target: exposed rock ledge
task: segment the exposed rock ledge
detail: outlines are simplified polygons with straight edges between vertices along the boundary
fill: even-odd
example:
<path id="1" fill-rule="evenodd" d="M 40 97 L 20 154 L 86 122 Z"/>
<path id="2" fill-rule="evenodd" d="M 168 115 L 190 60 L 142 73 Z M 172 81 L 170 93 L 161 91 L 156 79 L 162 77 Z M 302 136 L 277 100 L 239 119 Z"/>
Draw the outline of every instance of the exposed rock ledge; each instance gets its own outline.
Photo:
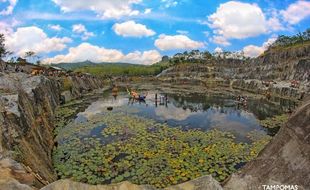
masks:
<path id="1" fill-rule="evenodd" d="M 54 145 L 54 112 L 56 107 L 63 101 L 81 96 L 86 92 L 103 87 L 103 81 L 91 76 L 86 76 L 83 78 L 75 76 L 61 77 L 55 77 L 49 78 L 42 76 L 32 76 L 25 73 L 0 73 L 0 173 L 3 174 L 0 178 L 0 183 L 8 182 L 11 185 L 5 188 L 0 185 L 0 189 L 16 189 L 22 185 L 13 186 L 14 183 L 18 181 L 23 184 L 36 187 L 41 187 L 57 179 L 53 169 L 51 156 Z M 66 97 L 60 97 L 63 90 L 69 90 Z M 17 159 L 22 165 L 12 160 Z M 66 89 L 64 84 L 66 80 Z"/>

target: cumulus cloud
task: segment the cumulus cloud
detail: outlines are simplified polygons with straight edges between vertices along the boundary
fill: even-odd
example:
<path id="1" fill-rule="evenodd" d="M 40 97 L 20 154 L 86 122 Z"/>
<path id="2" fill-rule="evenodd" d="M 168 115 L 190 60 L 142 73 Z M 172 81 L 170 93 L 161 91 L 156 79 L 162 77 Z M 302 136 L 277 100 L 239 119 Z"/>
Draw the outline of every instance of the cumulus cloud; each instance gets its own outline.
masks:
<path id="1" fill-rule="evenodd" d="M 264 48 L 259 46 L 251 45 L 249 45 L 245 47 L 244 46 L 243 51 L 245 56 L 248 57 L 256 57 L 260 55 L 264 52 Z"/>
<path id="2" fill-rule="evenodd" d="M 244 3 L 235 1 L 230 1 L 220 5 L 216 12 L 208 17 L 208 19 L 212 28 L 215 29 L 215 33 L 228 39 L 233 38 L 238 39 L 242 39 L 250 37 L 254 37 L 267 32 L 266 21 L 265 16 L 260 7 L 255 4 Z"/>
<path id="3" fill-rule="evenodd" d="M 137 51 L 124 55 L 121 51 L 114 49 L 107 49 L 103 47 L 92 45 L 88 43 L 83 43 L 78 46 L 70 48 L 68 54 L 64 55 L 58 55 L 52 58 L 45 59 L 43 62 L 47 64 L 53 63 L 72 62 L 79 62 L 89 60 L 93 62 L 125 62 L 141 64 L 150 64 L 160 61 L 161 57 L 160 53 L 155 50 L 152 50 L 143 52 Z"/>
<path id="4" fill-rule="evenodd" d="M 7 15 L 11 15 L 13 12 L 14 8 L 16 5 L 18 1 L 19 0 L 0 0 L 0 2 L 7 3 L 8 3 L 8 5 L 4 10 L 0 10 L 0 15 L 6 16 Z"/>
<path id="5" fill-rule="evenodd" d="M 154 50 L 149 50 L 151 51 L 143 51 L 145 52 L 136 51 L 132 53 L 127 54 L 124 58 L 124 62 L 137 63 L 141 63 L 146 65 L 150 65 L 157 62 L 161 60 L 162 56 L 161 55 L 158 51 Z"/>
<path id="6" fill-rule="evenodd" d="M 228 46 L 232 44 L 224 37 L 222 36 L 212 36 L 214 37 L 210 38 L 210 41 L 216 44 L 224 46 Z"/>
<path id="7" fill-rule="evenodd" d="M 269 38 L 266 42 L 264 42 L 262 46 L 249 45 L 243 48 L 244 55 L 248 57 L 256 57 L 260 55 L 266 50 L 267 50 L 270 45 L 274 42 L 275 42 L 277 38 L 275 37 L 271 37 L 273 38 Z"/>
<path id="8" fill-rule="evenodd" d="M 71 43 L 71 39 L 66 37 L 62 38 L 59 38 L 55 37 L 49 38 L 45 32 L 41 29 L 37 27 L 33 26 L 29 27 L 24 27 L 16 28 L 18 29 L 14 32 L 10 32 L 5 35 L 6 39 L 6 45 L 10 51 L 14 52 L 15 53 L 20 56 L 25 55 L 23 54 L 27 51 L 33 51 L 37 53 L 47 53 L 57 51 L 61 51 L 67 47 L 67 43 Z"/>
<path id="9" fill-rule="evenodd" d="M 186 36 L 184 35 L 176 35 L 172 36 L 163 34 L 161 34 L 157 40 L 155 42 L 155 46 L 161 50 L 168 50 L 187 49 L 195 49 L 204 47 L 204 43 L 202 42 L 192 40 Z"/>
<path id="10" fill-rule="evenodd" d="M 295 24 L 299 23 L 302 20 L 310 16 L 310 1 L 300 0 L 290 5 L 286 10 L 282 10 L 280 13 L 285 21 L 292 25 Z"/>
<path id="11" fill-rule="evenodd" d="M 51 30 L 60 31 L 63 29 L 60 25 L 53 25 L 49 24 L 48 26 Z"/>
<path id="12" fill-rule="evenodd" d="M 88 1 L 82 0 L 76 0 L 72 1 L 64 0 L 53 0 L 53 2 L 59 6 L 60 6 L 62 11 L 67 12 L 86 10 L 94 11 L 96 13 L 101 17 L 105 19 L 113 18 L 117 19 L 121 18 L 125 16 L 129 16 L 138 15 L 139 11 L 133 8 L 133 5 L 138 4 L 142 2 L 142 0 L 86 0 Z"/>
<path id="13" fill-rule="evenodd" d="M 81 40 L 86 40 L 90 38 L 90 37 L 94 37 L 96 35 L 92 32 L 88 32 L 88 31 L 84 25 L 80 24 L 76 24 L 72 26 L 72 30 L 73 32 L 78 34 L 82 34 L 81 38 L 83 39 Z"/>
<path id="14" fill-rule="evenodd" d="M 114 24 L 113 29 L 116 34 L 125 37 L 135 37 L 152 36 L 156 34 L 153 30 L 149 29 L 144 25 L 137 23 L 134 21 L 126 21 L 128 22 L 118 23 Z"/>

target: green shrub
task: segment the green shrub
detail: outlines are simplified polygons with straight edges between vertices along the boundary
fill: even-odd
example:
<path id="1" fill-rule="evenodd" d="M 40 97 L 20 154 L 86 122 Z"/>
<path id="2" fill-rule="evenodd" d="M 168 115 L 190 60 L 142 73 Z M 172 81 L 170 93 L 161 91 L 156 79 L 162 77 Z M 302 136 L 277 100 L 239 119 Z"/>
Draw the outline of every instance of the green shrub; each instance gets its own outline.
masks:
<path id="1" fill-rule="evenodd" d="M 73 83 L 71 79 L 67 78 L 64 78 L 63 83 L 62 91 L 71 91 L 73 87 Z"/>

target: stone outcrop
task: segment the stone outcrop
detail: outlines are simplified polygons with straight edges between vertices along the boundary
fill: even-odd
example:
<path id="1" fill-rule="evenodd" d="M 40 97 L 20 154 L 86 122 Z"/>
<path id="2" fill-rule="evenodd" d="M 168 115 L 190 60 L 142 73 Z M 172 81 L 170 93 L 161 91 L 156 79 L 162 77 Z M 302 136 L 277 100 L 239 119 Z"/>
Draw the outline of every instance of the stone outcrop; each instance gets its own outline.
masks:
<path id="1" fill-rule="evenodd" d="M 252 93 L 259 94 L 264 94 L 268 92 L 273 95 L 285 98 L 291 98 L 301 100 L 306 93 L 310 93 L 309 88 L 302 89 L 296 88 L 292 88 L 290 82 L 283 81 L 279 81 L 275 83 L 272 83 L 267 86 L 262 83 L 262 81 L 254 79 L 244 80 L 238 79 L 236 80 L 232 80 L 231 83 L 231 87 L 235 89 L 243 90 L 248 91 Z"/>
<path id="2" fill-rule="evenodd" d="M 41 187 L 57 179 L 53 169 L 51 156 L 54 145 L 54 137 L 53 133 L 54 127 L 54 111 L 61 101 L 61 94 L 63 87 L 63 78 L 49 78 L 42 76 L 31 76 L 24 73 L 14 73 L 6 74 L 0 73 L 0 85 L 1 89 L 0 102 L 0 159 L 9 158 L 15 159 L 24 165 L 29 167 L 31 171 L 40 180 L 34 180 L 32 186 Z M 71 98 L 75 98 L 80 96 L 86 91 L 103 87 L 103 81 L 89 76 L 82 79 L 78 77 L 73 76 L 65 78 L 70 85 L 70 90 L 68 93 Z"/>
<path id="3" fill-rule="evenodd" d="M 5 158 L 0 160 L 0 189 L 7 190 L 13 189 L 16 190 L 31 190 L 30 186 L 28 185 L 32 185 L 33 181 L 35 180 L 33 176 L 25 171 L 21 164 L 20 164 L 13 160 L 8 158 Z"/>
<path id="4" fill-rule="evenodd" d="M 108 185 L 90 185 L 69 181 L 71 180 L 61 180 L 52 184 L 41 189 L 42 190 L 157 190 L 157 189 L 151 186 L 141 185 L 135 185 L 129 182 L 124 182 L 116 184 Z M 220 184 L 215 179 L 210 176 L 206 176 L 181 184 L 165 188 L 165 190 L 223 190 Z"/>
<path id="5" fill-rule="evenodd" d="M 235 173 L 225 186 L 225 189 L 230 190 L 239 189 L 237 190 L 258 189 L 263 189 L 262 185 L 298 185 L 299 189 L 308 189 L 310 186 L 310 111 L 310 101 L 308 101 L 297 110 L 290 118 L 288 123 L 284 125 L 273 139 L 259 155 L 256 159 L 250 162 L 236 174 Z"/>

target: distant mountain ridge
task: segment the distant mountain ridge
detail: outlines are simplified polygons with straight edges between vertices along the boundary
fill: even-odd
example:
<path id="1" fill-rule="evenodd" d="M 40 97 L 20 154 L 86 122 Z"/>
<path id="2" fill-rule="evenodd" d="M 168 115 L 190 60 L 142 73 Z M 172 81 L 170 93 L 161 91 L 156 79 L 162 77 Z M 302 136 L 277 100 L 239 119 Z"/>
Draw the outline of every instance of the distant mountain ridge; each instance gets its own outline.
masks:
<path id="1" fill-rule="evenodd" d="M 136 64 L 127 63 L 115 62 L 105 62 L 95 63 L 91 61 L 83 61 L 85 62 L 80 62 L 66 63 L 50 64 L 53 66 L 62 68 L 68 70 L 73 70 L 84 67 L 100 66 L 105 65 L 114 65 L 123 66 L 138 65 Z"/>

